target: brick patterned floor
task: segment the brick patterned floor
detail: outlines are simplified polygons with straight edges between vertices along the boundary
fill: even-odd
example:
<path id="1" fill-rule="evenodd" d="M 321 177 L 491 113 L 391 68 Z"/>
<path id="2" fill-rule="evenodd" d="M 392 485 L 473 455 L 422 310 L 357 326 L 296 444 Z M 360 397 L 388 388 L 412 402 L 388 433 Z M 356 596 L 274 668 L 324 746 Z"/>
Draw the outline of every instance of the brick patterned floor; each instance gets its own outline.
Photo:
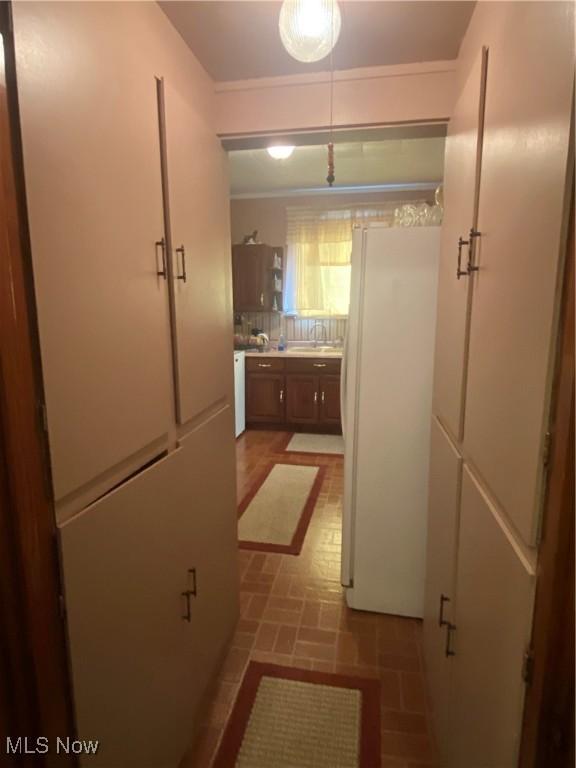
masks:
<path id="1" fill-rule="evenodd" d="M 185 763 L 186 768 L 209 768 L 249 660 L 256 660 L 316 670 L 379 678 L 381 683 L 382 768 L 437 768 L 430 729 L 423 681 L 420 621 L 373 613 L 353 611 L 346 606 L 340 581 L 341 509 L 343 485 L 343 458 L 339 457 L 283 453 L 278 451 L 285 437 L 284 432 L 248 431 L 237 440 L 238 494 L 240 500 L 271 460 L 323 465 L 327 471 L 300 556 L 244 551 L 238 552 L 241 583 L 241 616 L 211 702 L 207 708 L 197 748 Z"/>

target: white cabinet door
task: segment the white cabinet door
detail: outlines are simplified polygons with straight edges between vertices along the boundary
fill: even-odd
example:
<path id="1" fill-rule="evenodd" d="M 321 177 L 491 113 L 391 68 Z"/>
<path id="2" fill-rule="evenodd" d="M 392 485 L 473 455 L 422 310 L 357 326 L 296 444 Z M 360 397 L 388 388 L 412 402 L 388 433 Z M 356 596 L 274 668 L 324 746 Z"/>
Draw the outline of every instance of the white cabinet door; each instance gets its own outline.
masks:
<path id="1" fill-rule="evenodd" d="M 439 272 L 433 407 L 435 413 L 442 423 L 457 440 L 462 438 L 464 393 L 467 358 L 469 311 L 473 282 L 467 274 L 458 275 L 458 253 L 461 258 L 461 270 L 465 272 L 468 256 L 468 246 L 459 244 L 459 240 L 469 241 L 470 228 L 476 228 L 476 221 L 481 160 L 483 115 L 486 81 L 487 52 L 483 50 L 479 55 L 462 90 L 450 121 L 446 143 L 444 186 L 444 214 Z"/>
<path id="2" fill-rule="evenodd" d="M 100 740 L 98 755 L 86 759 L 86 765 L 102 768 L 176 768 L 192 736 L 190 704 L 194 699 L 194 669 L 189 667 L 190 624 L 183 619 L 185 604 L 181 594 L 187 587 L 186 565 L 178 549 L 181 541 L 181 517 L 194 503 L 194 490 L 182 470 L 182 456 L 180 450 L 147 469 L 61 527 L 61 547 L 75 712 L 80 737 Z"/>
<path id="3" fill-rule="evenodd" d="M 534 581 L 532 569 L 512 543 L 513 539 L 502 529 L 497 513 L 466 466 L 463 473 L 458 559 L 455 630 L 452 640 L 454 653 L 454 688 L 453 753 L 450 764 L 456 768 L 516 768 L 522 723 L 524 684 L 522 676 L 523 656 L 529 642 L 531 623 Z"/>
<path id="4" fill-rule="evenodd" d="M 450 439 L 435 417 L 432 422 L 430 467 L 427 554 L 427 568 L 424 613 L 424 653 L 427 679 L 433 710 L 433 719 L 438 745 L 443 758 L 447 758 L 452 740 L 452 660 L 446 653 L 447 625 L 454 622 L 454 588 L 462 464 L 462 459 Z"/>
<path id="5" fill-rule="evenodd" d="M 464 451 L 526 543 L 535 544 L 542 491 L 544 441 L 548 416 L 551 366 L 553 359 L 559 282 L 574 70 L 573 53 L 574 8 L 572 3 L 516 3 L 509 15 L 509 26 L 490 48 L 490 82 L 487 88 L 478 227 L 482 236 L 477 240 L 473 303 L 471 316 L 464 438 Z"/>
<path id="6" fill-rule="evenodd" d="M 180 538 L 179 547 L 187 567 L 195 570 L 196 594 L 191 600 L 190 642 L 188 646 L 189 668 L 194 669 L 194 684 L 190 693 L 193 698 L 189 710 L 192 723 L 208 687 L 214 678 L 226 644 L 234 629 L 239 609 L 239 590 L 237 560 L 237 515 L 235 465 L 235 447 L 233 435 L 233 411 L 231 406 L 227 406 L 190 434 L 181 443 L 181 473 L 194 488 L 194 495 L 182 512 L 185 517 Z"/>
<path id="7" fill-rule="evenodd" d="M 60 500 L 96 481 L 98 487 L 77 509 L 117 483 L 119 470 L 125 476 L 163 449 L 172 414 L 169 310 L 167 284 L 157 273 L 161 259 L 155 245 L 163 233 L 162 196 L 155 82 L 146 50 L 126 45 L 123 4 L 77 3 L 20 3 L 13 7 L 19 101 L 29 219 L 55 498 Z"/>
<path id="8" fill-rule="evenodd" d="M 169 84 L 164 82 L 165 124 L 170 233 L 172 251 L 173 287 L 175 296 L 176 378 L 178 422 L 185 425 L 218 403 L 231 402 L 233 397 L 231 267 L 231 246 L 229 224 L 229 192 L 227 182 L 226 155 L 204 115 Z"/>

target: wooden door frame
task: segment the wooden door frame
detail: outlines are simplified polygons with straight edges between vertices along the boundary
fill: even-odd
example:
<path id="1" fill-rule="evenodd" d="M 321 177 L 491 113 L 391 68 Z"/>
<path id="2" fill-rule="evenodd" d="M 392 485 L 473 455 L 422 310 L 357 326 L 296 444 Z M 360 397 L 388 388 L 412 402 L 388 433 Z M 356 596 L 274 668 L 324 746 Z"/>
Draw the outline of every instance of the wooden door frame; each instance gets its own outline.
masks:
<path id="1" fill-rule="evenodd" d="M 60 587 L 55 518 L 53 508 L 46 434 L 43 428 L 43 394 L 25 198 L 24 179 L 19 127 L 14 48 L 10 3 L 0 3 L 0 29 L 4 53 L 0 45 L 0 628 L 0 722 L 6 723 L 8 733 L 1 735 L 0 751 L 4 753 L 6 736 L 48 737 L 52 748 L 57 736 L 64 737 L 74 733 L 64 625 L 60 604 Z M 17 766 L 51 766 L 76 764 L 51 750 L 46 756 L 17 757 Z"/>
<path id="2" fill-rule="evenodd" d="M 567 244 L 554 398 L 548 492 L 545 506 L 541 545 L 539 551 L 532 643 L 532 669 L 527 689 L 519 767 L 524 768 L 572 768 L 574 764 L 574 560 L 575 456 L 574 452 L 575 382 L 575 341 L 574 286 L 575 276 L 574 187 L 572 187 L 570 219 Z"/>

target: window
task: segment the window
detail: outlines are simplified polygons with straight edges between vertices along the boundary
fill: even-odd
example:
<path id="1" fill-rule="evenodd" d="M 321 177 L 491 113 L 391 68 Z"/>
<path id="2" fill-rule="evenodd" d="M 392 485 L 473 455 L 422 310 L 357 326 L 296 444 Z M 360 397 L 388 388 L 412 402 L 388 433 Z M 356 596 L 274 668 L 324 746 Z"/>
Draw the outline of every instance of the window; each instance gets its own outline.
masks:
<path id="1" fill-rule="evenodd" d="M 368 221 L 384 221 L 391 225 L 393 220 L 394 203 L 377 209 L 364 207 L 352 209 L 320 210 L 301 208 L 288 208 L 286 281 L 285 298 L 285 312 L 303 317 L 344 317 L 348 315 L 350 289 L 352 236 L 353 226 Z"/>

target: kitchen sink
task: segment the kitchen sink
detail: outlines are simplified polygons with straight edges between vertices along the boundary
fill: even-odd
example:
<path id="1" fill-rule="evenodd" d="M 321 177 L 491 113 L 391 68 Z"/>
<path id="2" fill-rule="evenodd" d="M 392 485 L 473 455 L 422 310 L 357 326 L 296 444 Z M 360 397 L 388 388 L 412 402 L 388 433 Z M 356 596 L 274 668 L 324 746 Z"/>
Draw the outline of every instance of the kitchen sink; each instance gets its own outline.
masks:
<path id="1" fill-rule="evenodd" d="M 327 355 L 332 354 L 336 356 L 341 356 L 342 352 L 342 347 L 326 346 L 319 346 L 315 347 L 311 346 L 295 346 L 293 347 L 289 347 L 286 351 L 287 354 L 295 354 L 300 355 L 304 354 L 312 356 L 319 355 Z"/>

